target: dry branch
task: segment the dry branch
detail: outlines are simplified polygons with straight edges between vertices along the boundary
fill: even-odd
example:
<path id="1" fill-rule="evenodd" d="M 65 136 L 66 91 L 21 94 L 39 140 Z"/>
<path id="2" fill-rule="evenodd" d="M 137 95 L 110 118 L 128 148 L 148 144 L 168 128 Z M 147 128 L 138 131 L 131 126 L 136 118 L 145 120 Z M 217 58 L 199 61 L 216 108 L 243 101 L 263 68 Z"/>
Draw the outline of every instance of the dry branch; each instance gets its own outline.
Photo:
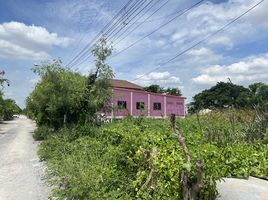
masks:
<path id="1" fill-rule="evenodd" d="M 186 200 L 195 200 L 198 193 L 202 185 L 203 179 L 203 164 L 201 160 L 196 161 L 196 178 L 195 180 L 191 180 L 191 172 L 187 171 L 182 171 L 181 175 L 182 191 L 183 199 Z M 185 139 L 181 133 L 176 125 L 176 115 L 172 114 L 170 119 L 172 127 L 174 132 L 177 137 L 178 141 L 181 146 L 185 157 L 186 163 L 189 167 L 191 164 L 191 157 L 187 146 L 185 142 Z"/>

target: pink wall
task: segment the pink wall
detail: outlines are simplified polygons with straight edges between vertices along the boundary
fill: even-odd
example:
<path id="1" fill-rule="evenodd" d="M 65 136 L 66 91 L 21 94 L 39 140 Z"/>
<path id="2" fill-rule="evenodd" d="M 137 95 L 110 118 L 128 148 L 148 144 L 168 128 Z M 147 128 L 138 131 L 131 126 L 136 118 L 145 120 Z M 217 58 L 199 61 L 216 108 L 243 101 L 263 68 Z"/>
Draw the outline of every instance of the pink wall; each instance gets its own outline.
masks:
<path id="1" fill-rule="evenodd" d="M 114 96 L 113 103 L 114 111 L 114 115 L 117 116 L 125 116 L 129 114 L 130 114 L 131 110 L 131 93 L 128 91 L 121 90 L 115 89 L 113 90 Z M 117 102 L 120 101 L 126 101 L 127 103 L 127 109 L 119 109 L 117 106 Z"/>
<path id="2" fill-rule="evenodd" d="M 150 115 L 153 116 L 163 116 L 165 115 L 164 110 L 165 109 L 164 102 L 164 96 L 155 94 L 150 94 Z M 154 110 L 154 103 L 161 103 L 161 110 Z"/>
<path id="3" fill-rule="evenodd" d="M 148 96 L 147 94 L 143 92 L 139 92 L 133 91 L 133 114 L 134 116 L 138 116 L 142 115 L 144 116 L 148 116 Z M 144 102 L 145 105 L 145 109 L 143 110 L 137 110 L 136 107 L 136 102 Z"/>
<path id="4" fill-rule="evenodd" d="M 170 114 L 174 114 L 178 116 L 184 116 L 184 101 L 183 99 L 179 99 L 175 97 L 167 96 L 166 99 L 166 113 L 168 117 Z"/>
<path id="5" fill-rule="evenodd" d="M 118 88 L 114 88 L 113 90 L 114 94 L 114 97 L 112 101 L 114 109 L 114 115 L 117 117 L 125 116 L 129 114 L 131 114 L 134 116 L 139 116 L 141 115 L 146 116 L 157 117 L 165 116 L 165 113 L 167 117 L 168 116 L 173 113 L 177 115 L 178 116 L 184 116 L 185 114 L 185 104 L 184 106 L 185 98 L 181 97 L 169 95 L 158 94 L 135 90 Z M 127 103 L 127 109 L 117 109 L 117 102 L 119 101 L 126 101 Z M 144 102 L 145 106 L 145 110 L 140 110 L 136 109 L 136 102 Z M 154 103 L 161 103 L 161 110 L 154 110 Z M 107 113 L 106 116 L 111 116 L 111 113 Z M 131 92 L 132 94 L 132 101 L 131 100 Z M 131 101 L 132 105 L 131 107 Z M 166 106 L 165 104 L 166 101 Z M 132 108 L 132 113 L 131 111 Z"/>

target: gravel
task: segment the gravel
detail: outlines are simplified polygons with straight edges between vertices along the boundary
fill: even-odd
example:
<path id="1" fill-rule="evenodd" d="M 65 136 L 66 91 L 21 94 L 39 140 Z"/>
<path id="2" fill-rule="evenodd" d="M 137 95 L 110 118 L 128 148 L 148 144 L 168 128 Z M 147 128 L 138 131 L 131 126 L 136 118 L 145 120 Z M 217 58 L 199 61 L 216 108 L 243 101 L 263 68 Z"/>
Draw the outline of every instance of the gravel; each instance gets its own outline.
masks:
<path id="1" fill-rule="evenodd" d="M 21 116 L 10 122 L 5 122 L 0 124 L 0 200 L 43 200 L 48 199 L 50 191 L 48 186 L 44 182 L 42 179 L 42 175 L 44 172 L 44 168 L 43 164 L 39 160 L 37 154 L 38 142 L 35 142 L 32 137 L 32 133 L 35 128 L 34 122 L 28 119 L 24 116 Z"/>

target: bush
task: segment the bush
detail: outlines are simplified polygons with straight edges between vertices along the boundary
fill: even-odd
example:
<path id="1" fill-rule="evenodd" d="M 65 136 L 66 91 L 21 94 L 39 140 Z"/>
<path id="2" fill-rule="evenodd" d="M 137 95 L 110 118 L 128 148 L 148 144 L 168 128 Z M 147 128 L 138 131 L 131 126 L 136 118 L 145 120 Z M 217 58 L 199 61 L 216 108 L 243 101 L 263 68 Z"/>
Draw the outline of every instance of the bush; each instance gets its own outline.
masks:
<path id="1" fill-rule="evenodd" d="M 136 119 L 128 118 L 97 128 L 90 125 L 72 127 L 63 129 L 56 134 L 49 136 L 48 140 L 43 142 L 39 151 L 40 157 L 48 163 L 47 179 L 55 186 L 53 196 L 63 199 L 175 199 L 182 199 L 180 176 L 182 171 L 186 170 L 190 172 L 194 181 L 195 177 L 195 163 L 197 159 L 202 159 L 204 163 L 204 182 L 201 191 L 198 195 L 198 199 L 213 199 L 217 196 L 216 181 L 224 177 L 238 177 L 246 178 L 251 175 L 268 179 L 268 145 L 260 141 L 249 142 L 228 137 L 212 138 L 208 141 L 206 133 L 207 128 L 211 126 L 219 130 L 217 134 L 225 134 L 226 131 L 235 132 L 237 136 L 242 135 L 242 123 L 237 120 L 230 122 L 228 115 L 223 114 L 222 117 L 217 113 L 201 117 L 199 123 L 196 118 L 192 117 L 184 119 L 179 119 L 177 123 L 184 135 L 192 157 L 192 162 L 191 166 L 186 166 L 182 150 L 177 140 L 174 136 L 168 120 L 156 120 L 141 118 Z M 156 156 L 151 155 L 155 150 Z"/>
<path id="2" fill-rule="evenodd" d="M 51 134 L 52 130 L 47 126 L 41 126 L 36 129 L 35 130 L 33 136 L 34 139 L 38 141 L 40 140 L 44 140 L 47 139 L 50 134 Z"/>

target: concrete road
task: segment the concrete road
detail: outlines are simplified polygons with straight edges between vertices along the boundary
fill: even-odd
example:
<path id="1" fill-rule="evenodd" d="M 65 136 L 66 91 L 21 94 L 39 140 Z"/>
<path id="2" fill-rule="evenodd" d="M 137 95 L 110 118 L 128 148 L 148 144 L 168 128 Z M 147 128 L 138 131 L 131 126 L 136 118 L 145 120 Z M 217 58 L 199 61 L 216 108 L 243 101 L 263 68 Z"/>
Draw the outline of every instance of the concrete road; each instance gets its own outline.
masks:
<path id="1" fill-rule="evenodd" d="M 0 200 L 43 200 L 48 199 L 49 194 L 49 190 L 42 180 L 42 175 L 44 171 L 44 166 L 39 161 L 37 154 L 37 149 L 38 143 L 34 141 L 32 137 L 32 133 L 35 128 L 35 124 L 30 120 L 23 116 L 21 116 L 14 120 L 9 122 L 5 122 L 0 124 Z"/>
<path id="2" fill-rule="evenodd" d="M 218 200 L 268 200 L 268 181 L 252 177 L 248 177 L 250 178 L 247 180 L 243 179 L 227 178 L 217 184 L 217 189 L 220 194 L 218 198 Z"/>

